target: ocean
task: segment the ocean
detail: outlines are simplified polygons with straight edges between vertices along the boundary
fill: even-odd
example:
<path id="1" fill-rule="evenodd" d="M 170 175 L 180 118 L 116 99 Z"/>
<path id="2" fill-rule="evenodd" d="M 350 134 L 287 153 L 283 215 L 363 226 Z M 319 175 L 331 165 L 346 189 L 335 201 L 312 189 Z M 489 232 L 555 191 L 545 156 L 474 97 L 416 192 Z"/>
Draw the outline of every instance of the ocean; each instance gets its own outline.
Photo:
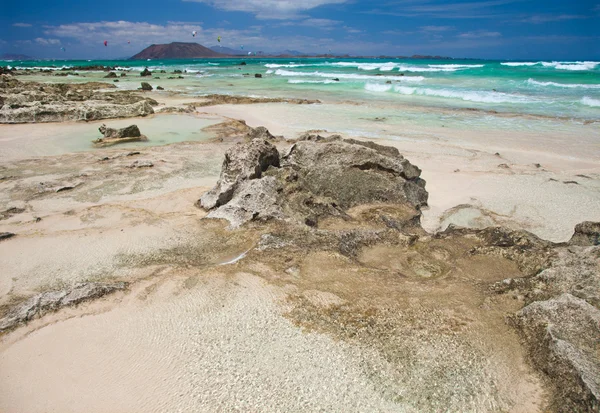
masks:
<path id="1" fill-rule="evenodd" d="M 274 97 L 295 97 L 347 102 L 395 104 L 407 106 L 481 110 L 522 115 L 534 115 L 582 120 L 600 120 L 600 61 L 531 61 L 443 60 L 387 59 L 311 59 L 305 58 L 275 59 L 238 57 L 227 59 L 162 60 L 142 61 L 114 60 L 80 61 L 3 61 L 0 65 L 26 69 L 75 69 L 79 66 L 102 65 L 137 73 L 146 67 L 162 80 L 151 78 L 149 82 L 162 85 L 165 89 L 191 95 L 214 93 Z M 82 71 L 79 76 L 69 76 L 69 81 L 99 80 L 104 72 L 91 73 Z M 121 89 L 139 88 L 139 77 L 132 79 L 131 74 L 116 85 Z M 183 70 L 183 79 L 167 79 L 174 70 Z M 66 77 L 56 77 L 57 82 L 64 81 Z M 255 74 L 262 74 L 262 79 L 255 78 Z"/>

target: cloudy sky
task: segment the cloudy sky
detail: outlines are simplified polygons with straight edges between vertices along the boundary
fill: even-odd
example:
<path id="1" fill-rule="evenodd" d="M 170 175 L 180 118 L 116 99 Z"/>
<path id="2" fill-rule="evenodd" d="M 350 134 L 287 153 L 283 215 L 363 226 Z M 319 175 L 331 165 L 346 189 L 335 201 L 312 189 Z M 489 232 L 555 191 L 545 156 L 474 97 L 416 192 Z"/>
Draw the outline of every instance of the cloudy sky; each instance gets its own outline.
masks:
<path id="1" fill-rule="evenodd" d="M 0 53 L 21 53 L 41 58 L 116 58 L 129 57 L 149 45 L 177 41 L 195 41 L 207 46 L 215 46 L 220 35 L 224 46 L 249 50 L 278 51 L 289 49 L 307 52 L 327 52 L 369 55 L 394 55 L 435 54 L 456 57 L 511 59 L 545 59 L 600 60 L 600 0 L 486 0 L 482 1 L 414 0 L 134 0 L 71 0 L 53 1 L 29 0 L 5 5 L 0 16 Z M 197 31 L 197 37 L 192 39 L 191 31 Z M 103 40 L 108 40 L 108 47 L 104 47 Z"/>

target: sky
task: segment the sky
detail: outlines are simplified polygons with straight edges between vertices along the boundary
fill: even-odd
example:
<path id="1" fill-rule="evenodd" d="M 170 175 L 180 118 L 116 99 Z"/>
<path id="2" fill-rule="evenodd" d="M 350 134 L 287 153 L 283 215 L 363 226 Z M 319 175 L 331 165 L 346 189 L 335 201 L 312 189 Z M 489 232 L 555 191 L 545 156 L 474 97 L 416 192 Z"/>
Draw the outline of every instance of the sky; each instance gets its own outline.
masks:
<path id="1" fill-rule="evenodd" d="M 150 45 L 176 41 L 200 43 L 208 47 L 217 45 L 217 37 L 221 36 L 223 46 L 250 51 L 273 52 L 287 50 L 321 53 L 346 53 L 354 55 L 396 55 L 409 56 L 415 54 L 476 58 L 518 60 L 600 60 L 600 0 L 487 0 L 481 1 L 413 0 L 116 0 L 29 0 L 25 2 L 7 1 L 0 16 L 0 53 L 19 53 L 41 58 L 86 59 L 109 59 L 130 57 Z"/>

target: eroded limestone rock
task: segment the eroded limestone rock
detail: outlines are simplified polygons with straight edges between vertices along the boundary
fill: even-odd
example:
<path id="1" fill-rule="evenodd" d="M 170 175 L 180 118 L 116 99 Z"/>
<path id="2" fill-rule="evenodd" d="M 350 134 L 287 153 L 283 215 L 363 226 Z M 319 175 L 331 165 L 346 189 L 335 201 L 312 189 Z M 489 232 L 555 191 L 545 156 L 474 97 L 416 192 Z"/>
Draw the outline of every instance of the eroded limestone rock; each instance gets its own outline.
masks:
<path id="1" fill-rule="evenodd" d="M 64 307 L 77 305 L 82 302 L 98 298 L 119 290 L 123 290 L 127 287 L 127 283 L 122 282 L 111 284 L 90 282 L 88 283 L 80 283 L 69 289 L 41 293 L 34 296 L 17 306 L 12 308 L 0 321 L 0 332 L 8 331 L 35 318 Z"/>

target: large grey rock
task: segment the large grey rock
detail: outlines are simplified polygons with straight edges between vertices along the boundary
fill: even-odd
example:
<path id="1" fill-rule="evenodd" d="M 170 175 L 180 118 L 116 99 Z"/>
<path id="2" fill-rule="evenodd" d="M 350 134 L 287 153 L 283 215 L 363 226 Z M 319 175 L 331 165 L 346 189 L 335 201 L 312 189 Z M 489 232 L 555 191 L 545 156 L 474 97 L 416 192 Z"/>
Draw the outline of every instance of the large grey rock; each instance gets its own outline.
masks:
<path id="1" fill-rule="evenodd" d="M 255 139 L 248 143 L 243 143 L 237 144 L 227 150 L 222 167 L 220 178 L 216 186 L 201 197 L 200 201 L 200 205 L 204 208 L 209 210 L 225 204 L 229 202 L 238 186 L 243 181 L 261 178 L 263 172 L 267 170 L 270 166 L 279 167 L 279 154 L 275 146 L 263 139 Z"/>
<path id="2" fill-rule="evenodd" d="M 0 332 L 11 330 L 20 324 L 25 323 L 37 317 L 40 317 L 49 312 L 58 310 L 63 307 L 73 306 L 85 301 L 91 300 L 119 290 L 123 290 L 127 287 L 127 283 L 122 282 L 111 284 L 90 282 L 77 284 L 71 289 L 47 292 L 36 295 L 10 310 L 4 317 L 0 319 Z"/>
<path id="3" fill-rule="evenodd" d="M 227 151 L 218 185 L 201 197 L 199 205 L 210 211 L 207 217 L 227 219 L 234 228 L 254 219 L 281 219 L 317 227 L 320 218 L 331 216 L 344 217 L 346 210 L 355 206 L 367 204 L 386 204 L 407 205 L 416 210 L 426 204 L 428 194 L 424 188 L 425 182 L 419 178 L 420 170 L 399 154 L 396 149 L 369 143 L 338 138 L 314 138 L 310 137 L 293 145 L 281 162 L 276 148 L 264 139 L 255 139 L 249 143 L 236 145 Z M 262 136 L 271 136 L 266 129 L 256 128 Z"/>
<path id="4" fill-rule="evenodd" d="M 546 301 L 534 302 L 517 313 L 514 319 L 516 325 L 528 344 L 532 360 L 538 369 L 548 376 L 555 387 L 551 397 L 553 410 L 559 412 L 599 412 L 600 405 L 600 310 L 583 300 L 566 293 Z"/>
<path id="5" fill-rule="evenodd" d="M 575 229 L 574 234 L 568 243 L 572 245 L 585 246 L 600 245 L 600 222 L 586 221 L 576 225 Z"/>
<path id="6" fill-rule="evenodd" d="M 378 202 L 387 203 L 396 203 L 407 202 L 417 207 L 426 206 L 428 194 L 425 188 L 425 181 L 419 178 L 421 171 L 393 149 L 352 140 L 335 140 L 320 142 L 302 141 L 294 144 L 284 158 L 285 164 L 299 170 L 299 180 L 315 195 L 333 198 L 341 208 L 348 208 L 361 204 Z"/>

